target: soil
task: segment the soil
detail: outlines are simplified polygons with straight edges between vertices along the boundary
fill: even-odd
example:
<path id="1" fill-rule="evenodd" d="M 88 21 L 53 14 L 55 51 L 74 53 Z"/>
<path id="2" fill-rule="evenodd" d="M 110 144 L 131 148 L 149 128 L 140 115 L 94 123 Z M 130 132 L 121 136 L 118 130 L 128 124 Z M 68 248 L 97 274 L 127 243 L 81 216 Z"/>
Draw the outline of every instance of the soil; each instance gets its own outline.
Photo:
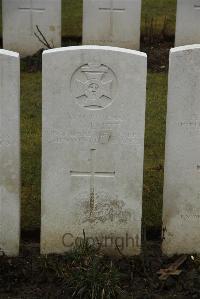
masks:
<path id="1" fill-rule="evenodd" d="M 140 299 L 164 299 L 177 298 L 182 299 L 187 298 L 200 298 L 200 258 L 188 256 L 186 261 L 180 267 L 182 274 L 175 276 L 170 276 L 167 280 L 163 281 L 159 280 L 159 275 L 156 273 L 162 268 L 167 268 L 168 265 L 177 260 L 177 256 L 170 258 L 161 255 L 160 242 L 155 241 L 153 242 L 147 242 L 140 257 L 127 258 L 123 257 L 116 259 L 112 259 L 112 263 L 117 267 L 120 273 L 120 288 L 124 292 L 113 298 Z M 68 287 L 68 280 L 66 276 L 60 275 L 59 267 L 65 268 L 69 271 L 70 267 L 75 267 L 74 263 L 68 262 L 66 256 L 51 255 L 46 258 L 39 255 L 39 243 L 30 240 L 26 240 L 23 244 L 20 257 L 14 258 L 9 258 L 5 256 L 0 256 L 0 299 L 10 298 L 15 299 L 46 299 L 57 298 L 62 299 L 71 298 L 73 293 L 71 288 Z M 107 264 L 111 263 L 111 258 L 103 257 L 103 263 Z M 79 295 L 73 298 L 81 298 Z"/>
<path id="2" fill-rule="evenodd" d="M 147 40 L 143 36 L 141 39 L 141 51 L 147 53 L 148 61 L 148 71 L 155 72 L 166 72 L 168 69 L 169 57 L 169 53 L 170 49 L 174 47 L 174 38 L 173 36 L 165 40 L 161 38 L 157 38 L 152 41 Z M 21 59 L 21 65 L 22 71 L 29 72 L 34 72 L 42 70 L 42 54 L 43 50 L 39 50 L 35 55 Z M 73 37 L 68 38 L 63 38 L 62 46 L 76 46 L 81 44 L 81 38 Z"/>
<path id="3" fill-rule="evenodd" d="M 152 72 L 164 72 L 168 71 L 169 59 L 169 52 L 172 47 L 174 47 L 174 45 L 172 41 L 167 41 L 169 42 L 163 41 L 159 41 L 150 45 L 148 44 L 142 43 L 141 47 L 141 51 L 147 53 L 148 60 L 148 70 Z"/>

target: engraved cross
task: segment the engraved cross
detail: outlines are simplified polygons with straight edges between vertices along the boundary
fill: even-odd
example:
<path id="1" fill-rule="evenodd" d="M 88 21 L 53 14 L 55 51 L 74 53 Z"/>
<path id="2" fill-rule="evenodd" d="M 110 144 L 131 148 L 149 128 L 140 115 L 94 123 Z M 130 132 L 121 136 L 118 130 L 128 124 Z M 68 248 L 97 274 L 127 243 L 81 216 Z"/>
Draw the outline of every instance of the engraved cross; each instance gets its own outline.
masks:
<path id="1" fill-rule="evenodd" d="M 114 2 L 113 4 L 113 0 L 110 0 L 110 7 L 99 7 L 99 10 L 102 11 L 106 12 L 106 11 L 110 13 L 110 26 L 111 36 L 113 36 L 114 32 L 114 15 L 115 13 L 124 12 L 125 10 L 125 8 L 119 8 L 115 7 Z"/>
<path id="2" fill-rule="evenodd" d="M 33 13 L 43 13 L 45 10 L 45 8 L 33 8 L 33 0 L 30 0 L 30 5 L 17 8 L 20 10 L 20 11 L 29 13 L 30 15 L 30 26 L 33 34 L 34 29 L 33 18 Z"/>
<path id="3" fill-rule="evenodd" d="M 91 215 L 94 209 L 95 201 L 95 178 L 98 177 L 114 178 L 115 176 L 115 171 L 111 172 L 100 172 L 95 170 L 96 153 L 96 149 L 91 149 L 90 152 L 90 171 L 70 171 L 70 175 L 74 177 L 90 177 L 90 215 Z"/>

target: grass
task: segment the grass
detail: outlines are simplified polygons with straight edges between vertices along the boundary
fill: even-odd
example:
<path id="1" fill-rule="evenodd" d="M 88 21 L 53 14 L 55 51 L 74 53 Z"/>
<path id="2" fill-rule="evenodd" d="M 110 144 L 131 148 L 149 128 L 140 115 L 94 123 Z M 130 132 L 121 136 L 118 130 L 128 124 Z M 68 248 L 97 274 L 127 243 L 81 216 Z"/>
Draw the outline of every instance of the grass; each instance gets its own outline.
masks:
<path id="1" fill-rule="evenodd" d="M 89 244 L 84 235 L 84 239 L 80 245 L 72 250 L 69 254 L 67 263 L 68 265 L 73 264 L 72 270 L 70 274 L 67 278 L 67 280 L 65 276 L 65 289 L 71 290 L 71 294 L 72 298 L 95 298 L 105 298 L 109 299 L 114 298 L 119 298 L 118 295 L 123 293 L 122 289 L 120 288 L 121 274 L 118 267 L 114 264 L 112 260 L 105 260 L 98 250 L 94 247 Z"/>
<path id="2" fill-rule="evenodd" d="M 165 125 L 166 109 L 167 87 L 167 75 L 164 73 L 150 73 L 148 76 L 147 95 L 146 118 L 146 125 L 145 148 L 144 171 L 144 181 L 143 204 L 143 221 L 146 226 L 154 226 L 158 227 L 161 223 L 162 204 L 163 174 L 164 155 L 165 137 Z"/>
<path id="3" fill-rule="evenodd" d="M 64 0 L 62 3 L 62 36 L 71 37 L 81 37 L 82 35 L 82 0 Z"/>
<path id="4" fill-rule="evenodd" d="M 22 161 L 22 229 L 34 230 L 35 228 L 39 228 L 40 224 L 40 186 L 41 168 L 40 164 L 41 156 L 41 73 L 27 73 L 23 72 L 21 76 L 21 123 Z"/>
<path id="5" fill-rule="evenodd" d="M 22 228 L 32 230 L 40 227 L 40 175 L 41 135 L 41 72 L 29 73 L 23 72 L 21 78 L 21 119 L 22 141 Z M 147 99 L 146 124 L 145 151 L 144 178 L 144 203 L 143 211 L 144 223 L 149 226 L 157 226 L 161 224 L 162 191 L 163 179 L 164 142 L 165 130 L 166 96 L 167 76 L 163 73 L 159 74 L 151 72 L 148 76 Z"/>
<path id="6" fill-rule="evenodd" d="M 175 30 L 176 14 L 176 0 L 142 0 L 142 14 L 141 29 L 142 35 L 146 35 L 145 34 L 147 28 L 146 24 L 147 22 L 148 26 L 152 19 L 154 24 L 154 30 L 159 33 L 158 34 L 162 31 L 164 26 L 168 27 L 166 29 L 169 35 L 174 35 Z M 165 23 L 165 18 L 166 20 L 166 25 L 164 25 Z"/>

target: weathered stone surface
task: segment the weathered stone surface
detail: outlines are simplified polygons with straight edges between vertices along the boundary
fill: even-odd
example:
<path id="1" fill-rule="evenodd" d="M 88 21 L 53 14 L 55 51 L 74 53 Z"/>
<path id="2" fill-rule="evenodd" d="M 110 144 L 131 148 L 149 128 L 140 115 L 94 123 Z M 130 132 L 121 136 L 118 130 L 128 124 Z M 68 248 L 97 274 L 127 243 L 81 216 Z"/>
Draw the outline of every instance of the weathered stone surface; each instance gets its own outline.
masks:
<path id="1" fill-rule="evenodd" d="M 140 47 L 140 32 L 141 10 L 141 0 L 83 0 L 83 44 L 90 44 L 114 46 L 138 50 Z"/>
<path id="2" fill-rule="evenodd" d="M 164 253 L 171 255 L 177 253 L 200 253 L 200 152 L 200 53 L 200 46 L 197 45 L 181 47 L 172 49 L 170 56 L 169 82 L 168 101 L 166 148 L 165 175 L 165 180 L 163 210 L 164 239 L 163 246 Z"/>
<path id="3" fill-rule="evenodd" d="M 177 0 L 177 10 L 176 27 L 176 31 L 175 46 L 181 46 L 200 43 L 200 29 L 199 31 L 200 25 L 200 0 Z"/>
<path id="4" fill-rule="evenodd" d="M 42 218 L 41 249 L 42 253 L 60 253 L 71 250 L 77 237 L 83 237 L 83 229 L 87 236 L 104 243 L 101 249 L 109 254 L 117 254 L 115 240 L 124 254 L 130 255 L 140 253 L 142 202 L 143 160 L 145 113 L 146 67 L 146 55 L 139 52 L 117 48 L 96 46 L 85 46 L 58 49 L 45 51 L 43 55 L 43 143 L 42 170 Z M 106 239 L 108 243 L 105 247 Z"/>
<path id="5" fill-rule="evenodd" d="M 49 44 L 53 47 L 61 47 L 61 0 L 3 0 L 3 45 L 5 49 L 12 50 L 18 52 L 23 56 L 27 56 L 32 55 L 42 48 L 46 48 L 37 38 L 34 33 L 37 33 L 39 36 L 36 26 L 38 26 L 40 30 L 45 37 Z"/>
<path id="6" fill-rule="evenodd" d="M 0 89 L 0 118 L 1 122 L 0 129 L 0 184 L 1 188 L 0 197 L 0 250 L 9 255 L 17 255 L 19 250 L 20 222 L 20 136 L 19 132 L 20 124 L 20 115 L 19 111 L 20 107 L 20 72 L 19 55 L 13 52 L 2 50 L 0 50 L 0 82 L 1 80 Z"/>

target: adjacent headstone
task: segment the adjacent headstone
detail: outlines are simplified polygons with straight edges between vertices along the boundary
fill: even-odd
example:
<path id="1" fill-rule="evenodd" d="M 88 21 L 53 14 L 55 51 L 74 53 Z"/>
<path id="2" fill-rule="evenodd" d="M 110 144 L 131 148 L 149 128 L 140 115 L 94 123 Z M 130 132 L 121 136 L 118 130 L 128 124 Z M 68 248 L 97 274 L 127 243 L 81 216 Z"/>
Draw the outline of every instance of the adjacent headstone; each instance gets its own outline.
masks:
<path id="1" fill-rule="evenodd" d="M 200 253 L 200 158 L 200 45 L 180 47 L 172 49 L 170 56 L 169 82 L 168 101 L 166 148 L 165 175 L 164 197 L 163 208 L 163 228 L 164 234 L 163 249 L 164 253 L 170 255 L 178 253 Z"/>
<path id="2" fill-rule="evenodd" d="M 90 44 L 115 46 L 120 47 L 139 50 L 140 46 L 140 31 L 141 9 L 141 0 L 83 0 L 83 44 Z"/>
<path id="3" fill-rule="evenodd" d="M 176 29 L 175 46 L 182 46 L 192 44 L 196 44 L 200 43 L 200 29 L 199 31 L 200 25 L 200 0 L 177 0 L 177 12 L 176 25 Z"/>
<path id="4" fill-rule="evenodd" d="M 27 56 L 35 54 L 39 50 L 43 48 L 48 48 L 35 36 L 35 32 L 44 43 L 43 35 L 51 47 L 61 47 L 61 0 L 3 0 L 2 5 L 3 3 L 3 45 L 5 49 L 11 50 L 19 52 L 23 56 Z M 37 25 L 42 34 L 38 32 Z"/>
<path id="5" fill-rule="evenodd" d="M 124 254 L 129 255 L 140 253 L 142 204 L 143 162 L 145 115 L 146 66 L 146 54 L 139 52 L 117 48 L 96 46 L 84 46 L 58 49 L 45 51 L 43 55 L 43 141 L 42 170 L 42 218 L 41 253 L 60 253 L 71 250 L 83 237 L 83 230 L 92 243 L 98 243 L 102 250 L 110 254 L 117 254 L 116 243 Z"/>
<path id="6" fill-rule="evenodd" d="M 19 111 L 20 107 L 20 72 L 19 55 L 13 52 L 2 50 L 0 50 L 0 106 L 1 104 L 0 115 L 1 122 L 0 131 L 0 180 L 1 184 L 0 201 L 0 251 L 12 256 L 17 255 L 19 251 L 20 221 L 20 135 L 19 131 L 20 125 L 20 115 Z"/>

